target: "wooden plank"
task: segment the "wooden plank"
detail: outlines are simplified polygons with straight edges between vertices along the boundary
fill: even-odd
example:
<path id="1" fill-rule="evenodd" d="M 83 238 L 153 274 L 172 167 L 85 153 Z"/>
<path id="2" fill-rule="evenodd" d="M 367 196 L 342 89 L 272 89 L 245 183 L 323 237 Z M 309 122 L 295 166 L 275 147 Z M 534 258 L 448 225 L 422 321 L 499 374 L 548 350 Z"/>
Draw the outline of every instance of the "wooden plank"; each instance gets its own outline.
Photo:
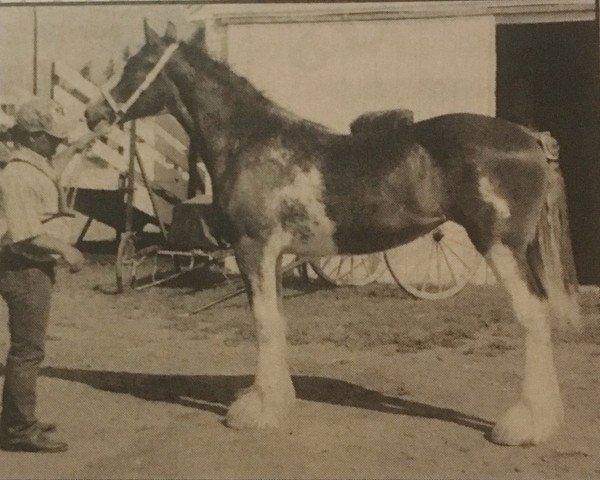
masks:
<path id="1" fill-rule="evenodd" d="M 138 143 L 138 148 L 143 150 L 143 156 L 150 157 L 153 161 L 161 163 L 165 167 L 173 163 L 173 162 L 166 158 L 165 154 L 159 149 L 151 143 L 145 141 L 142 143 Z M 123 131 L 115 127 L 113 127 L 107 136 L 116 146 L 121 147 L 125 152 L 129 147 L 129 136 L 130 134 L 128 130 Z M 143 134 L 146 139 L 149 139 L 149 135 L 148 130 L 155 127 L 146 125 L 145 129 L 140 122 L 136 125 L 136 133 L 140 133 L 140 127 L 145 133 Z M 143 139 L 139 134 L 137 137 Z M 152 168 L 149 164 L 147 168 Z"/>
<path id="2" fill-rule="evenodd" d="M 100 95 L 100 91 L 98 87 L 86 80 L 76 71 L 61 62 L 55 62 L 55 75 L 69 84 L 69 86 L 75 89 L 86 97 L 87 97 L 88 101 L 97 97 Z"/>
<path id="3" fill-rule="evenodd" d="M 180 185 L 187 185 L 187 180 L 184 176 L 184 172 L 177 171 L 170 163 L 166 162 L 162 154 L 149 145 L 140 142 L 137 147 L 147 172 L 150 181 L 159 183 L 161 187 L 180 198 L 185 198 L 185 194 L 181 193 L 186 190 Z M 122 154 L 110 145 L 98 141 L 92 148 L 91 152 L 93 156 L 97 157 L 114 168 L 124 173 L 127 170 L 128 160 L 126 152 Z M 117 129 L 113 129 L 109 135 L 112 139 L 122 144 L 128 140 L 128 134 Z M 136 173 L 139 174 L 139 167 L 136 163 L 135 168 Z M 157 178 L 157 172 L 160 172 L 160 178 Z M 140 178 L 136 175 L 136 179 Z"/>
<path id="4" fill-rule="evenodd" d="M 114 148 L 120 147 L 123 151 L 124 156 L 127 156 L 126 152 L 128 152 L 129 148 L 129 132 L 124 132 L 115 126 L 111 128 L 107 135 L 106 135 L 113 147 Z"/>
<path id="5" fill-rule="evenodd" d="M 147 119 L 138 122 L 137 133 L 139 138 L 159 151 L 166 158 L 162 159 L 187 171 L 187 147 L 168 131 L 153 120 Z M 78 72 L 57 61 L 54 74 L 89 98 L 99 95 L 99 89 L 82 77 Z M 83 102 L 76 98 L 60 85 L 55 85 L 54 90 L 54 96 L 66 109 L 78 116 L 82 116 L 86 106 Z M 122 148 L 125 152 L 128 148 L 129 142 L 128 133 L 117 128 L 113 128 L 107 136 L 113 148 Z"/>
<path id="6" fill-rule="evenodd" d="M 554 21 L 568 21 L 574 18 L 593 19 L 595 9 L 594 0 L 425 0 L 425 1 L 332 3 L 312 2 L 308 4 L 297 3 L 279 4 L 273 1 L 267 4 L 235 5 L 207 5 L 191 12 L 189 16 L 192 21 L 206 21 L 214 27 L 241 24 L 306 23 L 382 20 L 394 20 L 424 18 L 442 18 L 492 15 L 506 17 L 513 16 L 515 22 L 520 17 L 534 18 L 541 15 L 547 19 L 551 17 Z"/>
<path id="7" fill-rule="evenodd" d="M 150 181 L 161 186 L 165 190 L 181 199 L 185 199 L 187 194 L 187 183 L 188 177 L 187 172 L 178 169 L 163 156 L 161 152 L 149 145 L 144 143 L 138 143 L 137 148 Z M 136 163 L 136 172 L 139 172 L 139 167 Z"/>
<path id="8" fill-rule="evenodd" d="M 141 158 L 140 159 L 144 167 L 149 180 L 154 182 L 155 178 L 155 165 L 160 162 L 161 156 L 155 149 L 148 145 L 143 143 L 138 143 L 136 148 L 137 148 Z"/>
<path id="9" fill-rule="evenodd" d="M 181 170 L 187 169 L 187 157 L 185 146 L 175 137 L 151 120 L 142 120 L 137 124 L 137 136 L 141 140 L 137 145 L 141 159 L 146 168 L 148 180 L 164 191 L 165 195 L 184 200 L 187 191 L 187 173 Z M 106 136 L 108 142 L 96 141 L 90 151 L 90 155 L 94 160 L 84 159 L 73 177 L 73 185 L 79 188 L 98 190 L 116 190 L 120 173 L 125 173 L 128 167 L 129 131 L 113 127 Z M 67 86 L 76 90 L 89 100 L 99 95 L 99 89 L 85 79 L 76 71 L 61 63 L 56 63 L 54 74 Z M 137 163 L 134 178 L 135 190 L 134 207 L 154 217 L 150 194 L 143 184 Z M 75 116 L 82 117 L 86 105 L 60 85 L 54 85 L 54 98 Z M 171 221 L 173 204 L 156 194 L 154 196 L 160 219 L 167 224 Z M 182 169 L 176 169 L 173 165 L 181 165 Z M 160 147 L 156 147 L 157 140 Z"/>
<path id="10" fill-rule="evenodd" d="M 158 125 L 164 130 L 168 132 L 176 138 L 181 144 L 185 146 L 189 144 L 189 139 L 187 134 L 183 128 L 176 119 L 170 114 L 164 114 L 154 117 L 152 117 L 152 121 Z"/>
<path id="11" fill-rule="evenodd" d="M 137 121 L 136 128 L 136 132 L 138 137 L 145 142 L 150 145 L 154 145 L 155 139 L 155 124 L 148 119 L 142 119 Z"/>
<path id="12" fill-rule="evenodd" d="M 60 104 L 72 115 L 83 118 L 83 114 L 86 107 L 87 106 L 64 89 L 59 85 L 54 85 L 54 99 Z"/>
<path id="13" fill-rule="evenodd" d="M 164 127 L 160 124 L 156 123 L 152 117 L 153 122 L 155 126 L 155 135 L 162 137 L 163 141 L 168 143 L 175 149 L 182 152 L 186 152 L 188 147 L 189 140 L 182 141 L 177 137 L 175 133 L 168 128 Z"/>
<path id="14" fill-rule="evenodd" d="M 150 119 L 145 119 L 137 123 L 137 133 L 139 138 L 160 152 L 165 161 L 178 166 L 183 169 L 187 170 L 187 147 L 181 143 L 178 139 L 165 130 L 159 125 Z"/>
<path id="15" fill-rule="evenodd" d="M 97 190 L 117 190 L 118 188 L 119 172 L 112 168 L 102 168 L 84 161 L 80 175 L 75 175 L 71 184 L 77 188 L 81 188 Z"/>
<path id="16" fill-rule="evenodd" d="M 90 155 L 104 161 L 108 165 L 122 173 L 126 172 L 128 165 L 128 160 L 116 151 L 100 141 L 96 141 L 90 150 Z"/>
<path id="17" fill-rule="evenodd" d="M 156 134 L 155 147 L 156 149 L 165 156 L 166 160 L 187 172 L 188 169 L 188 161 L 187 148 L 182 146 L 174 137 L 168 136 L 168 132 L 160 131 Z"/>
<path id="18" fill-rule="evenodd" d="M 182 200 L 187 198 L 187 193 L 188 177 L 187 173 L 173 168 L 174 167 L 164 168 L 162 165 L 156 164 L 154 174 L 155 178 L 154 182 L 169 192 L 173 194 Z"/>

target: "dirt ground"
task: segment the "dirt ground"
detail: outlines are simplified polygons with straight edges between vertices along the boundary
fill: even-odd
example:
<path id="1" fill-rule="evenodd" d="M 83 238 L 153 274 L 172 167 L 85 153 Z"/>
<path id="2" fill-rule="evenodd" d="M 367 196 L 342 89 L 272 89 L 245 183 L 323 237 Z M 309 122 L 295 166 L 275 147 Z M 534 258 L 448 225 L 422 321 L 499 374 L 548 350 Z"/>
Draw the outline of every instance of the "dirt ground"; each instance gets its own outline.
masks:
<path id="1" fill-rule="evenodd" d="M 485 439 L 495 419 L 517 398 L 523 360 L 522 337 L 510 314 L 507 298 L 496 286 L 469 287 L 454 298 L 435 302 L 409 299 L 395 286 L 378 284 L 360 288 L 327 288 L 318 283 L 289 282 L 286 291 L 291 363 L 298 400 L 288 425 L 278 431 L 235 431 L 223 426 L 224 415 L 238 388 L 250 384 L 255 360 L 252 326 L 245 297 L 238 297 L 195 316 L 188 312 L 232 287 L 208 288 L 198 292 L 185 284 L 111 296 L 100 291 L 114 282 L 109 258 L 94 257 L 78 276 L 60 270 L 44 372 L 39 385 L 39 414 L 43 419 L 59 421 L 60 435 L 70 443 L 70 451 L 55 455 L 0 453 L 0 478 L 302 478 L 600 478 L 600 293 L 587 288 L 582 296 L 587 325 L 583 334 L 556 332 L 557 365 L 566 409 L 566 423 L 548 444 L 527 448 L 499 447 Z M 3 359 L 8 345 L 6 328 L 1 328 L 0 353 Z"/>

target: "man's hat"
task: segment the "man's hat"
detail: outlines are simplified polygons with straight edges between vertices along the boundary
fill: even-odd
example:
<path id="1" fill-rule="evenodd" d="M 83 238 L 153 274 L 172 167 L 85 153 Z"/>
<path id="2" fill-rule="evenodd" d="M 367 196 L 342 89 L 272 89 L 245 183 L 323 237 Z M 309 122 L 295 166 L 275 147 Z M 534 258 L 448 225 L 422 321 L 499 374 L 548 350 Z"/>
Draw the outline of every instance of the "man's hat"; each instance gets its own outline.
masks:
<path id="1" fill-rule="evenodd" d="M 27 132 L 36 132 L 43 131 L 50 135 L 60 139 L 66 139 L 69 132 L 69 126 L 62 106 L 53 100 L 39 97 L 35 97 L 21 105 L 16 114 L 14 122 Z"/>

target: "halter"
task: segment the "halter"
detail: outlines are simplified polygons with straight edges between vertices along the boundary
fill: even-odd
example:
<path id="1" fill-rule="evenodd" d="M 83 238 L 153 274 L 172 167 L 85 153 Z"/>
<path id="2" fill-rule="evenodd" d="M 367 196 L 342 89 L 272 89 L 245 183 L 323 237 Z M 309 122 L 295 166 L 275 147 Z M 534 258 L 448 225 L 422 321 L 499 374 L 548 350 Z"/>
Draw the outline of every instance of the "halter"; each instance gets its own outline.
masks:
<path id="1" fill-rule="evenodd" d="M 154 81 L 163 69 L 178 47 L 178 43 L 172 43 L 163 53 L 156 65 L 150 70 L 144 80 L 133 93 L 126 102 L 120 104 L 115 99 L 110 92 L 110 87 L 113 87 L 113 82 L 109 82 L 101 87 L 99 89 L 109 105 L 116 114 L 118 118 L 122 118 L 142 94 Z"/>

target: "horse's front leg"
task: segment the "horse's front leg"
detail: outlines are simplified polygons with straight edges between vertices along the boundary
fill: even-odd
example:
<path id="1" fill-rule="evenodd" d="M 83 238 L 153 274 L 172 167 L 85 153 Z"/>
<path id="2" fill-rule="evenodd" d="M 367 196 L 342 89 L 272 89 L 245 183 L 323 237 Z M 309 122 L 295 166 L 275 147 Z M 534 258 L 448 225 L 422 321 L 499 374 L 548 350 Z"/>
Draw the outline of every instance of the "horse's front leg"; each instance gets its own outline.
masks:
<path id="1" fill-rule="evenodd" d="M 236 256 L 240 269 L 246 280 L 250 302 L 256 325 L 256 334 L 258 349 L 257 367 L 254 384 L 249 388 L 243 391 L 229 409 L 226 419 L 227 425 L 236 428 L 257 428 L 278 427 L 283 422 L 295 399 L 295 394 L 287 363 L 286 322 L 278 301 L 277 284 L 277 265 L 281 250 L 280 242 L 275 239 L 265 242 L 258 240 L 243 239 L 236 248 Z"/>

